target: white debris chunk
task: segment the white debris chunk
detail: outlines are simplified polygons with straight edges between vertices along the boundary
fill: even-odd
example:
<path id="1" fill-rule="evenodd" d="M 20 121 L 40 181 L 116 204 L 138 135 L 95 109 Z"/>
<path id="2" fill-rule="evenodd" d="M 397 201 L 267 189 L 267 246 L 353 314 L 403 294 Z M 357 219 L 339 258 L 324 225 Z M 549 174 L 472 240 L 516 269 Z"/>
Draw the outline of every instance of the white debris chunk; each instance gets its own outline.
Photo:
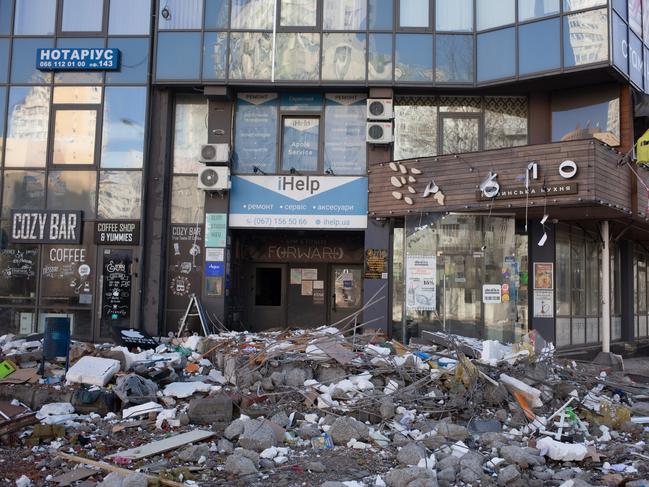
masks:
<path id="1" fill-rule="evenodd" d="M 198 392 L 210 392 L 212 386 L 201 381 L 195 382 L 176 382 L 168 384 L 163 391 L 164 396 L 179 398 L 186 398 L 191 396 Z"/>
<path id="2" fill-rule="evenodd" d="M 118 360 L 89 356 L 85 356 L 80 359 L 70 368 L 66 374 L 66 380 L 71 383 L 78 383 L 94 385 L 104 387 L 120 369 L 120 363 Z"/>
<path id="3" fill-rule="evenodd" d="M 29 487 L 33 485 L 31 479 L 26 476 L 27 475 L 22 475 L 21 477 L 17 479 L 15 483 L 17 487 Z"/>
<path id="4" fill-rule="evenodd" d="M 518 391 L 524 395 L 532 408 L 539 408 L 543 406 L 543 403 L 540 398 L 541 394 L 541 391 L 528 385 L 521 381 L 505 374 L 500 374 L 499 380 L 509 389 Z"/>
<path id="5" fill-rule="evenodd" d="M 564 443 L 557 441 L 550 437 L 544 437 L 537 442 L 537 448 L 540 449 L 543 454 L 556 461 L 580 461 L 584 459 L 587 454 L 587 449 L 585 445 L 576 443 Z"/>
<path id="6" fill-rule="evenodd" d="M 129 408 L 125 408 L 122 412 L 122 419 L 132 418 L 149 414 L 151 412 L 159 413 L 164 410 L 163 406 L 155 402 L 148 402 L 141 405 L 137 405 Z"/>

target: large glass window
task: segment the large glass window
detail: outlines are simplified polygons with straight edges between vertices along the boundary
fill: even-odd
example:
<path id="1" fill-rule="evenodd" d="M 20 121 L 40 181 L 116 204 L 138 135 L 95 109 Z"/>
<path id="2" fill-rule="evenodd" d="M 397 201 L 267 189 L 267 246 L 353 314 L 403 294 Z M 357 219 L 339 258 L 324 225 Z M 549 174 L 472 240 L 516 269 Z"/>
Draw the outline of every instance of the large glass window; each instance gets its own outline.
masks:
<path id="1" fill-rule="evenodd" d="M 485 98 L 484 115 L 484 123 L 485 139 L 484 148 L 488 150 L 493 149 L 526 145 L 528 141 L 527 134 L 528 114 L 526 98 L 504 97 L 491 97 Z"/>
<path id="2" fill-rule="evenodd" d="M 238 95 L 235 117 L 235 146 L 233 154 L 233 167 L 236 172 L 245 173 L 253 173 L 255 167 L 267 173 L 275 172 L 276 162 L 278 102 L 276 94 L 266 94 L 242 93 Z"/>
<path id="3" fill-rule="evenodd" d="M 258 29 L 271 30 L 274 16 L 273 13 L 274 0 L 232 0 L 231 15 L 231 29 Z"/>
<path id="4" fill-rule="evenodd" d="M 434 97 L 408 97 L 399 99 L 395 102 L 394 145 L 394 160 L 431 156 L 437 155 L 437 108 Z"/>
<path id="5" fill-rule="evenodd" d="M 523 21 L 535 18 L 559 13 L 560 0 L 518 0 L 518 11 L 519 21 Z"/>
<path id="6" fill-rule="evenodd" d="M 392 78 L 392 69 L 393 65 L 392 60 L 392 34 L 370 34 L 368 45 L 368 81 L 377 80 L 390 81 Z"/>
<path id="7" fill-rule="evenodd" d="M 4 39 L 0 38 L 0 83 L 8 83 L 8 74 L 9 44 L 9 39 Z"/>
<path id="8" fill-rule="evenodd" d="M 52 74 L 47 72 L 40 71 L 36 69 L 36 49 L 41 48 L 54 47 L 53 39 L 17 38 L 13 42 L 13 48 L 11 68 L 11 82 L 15 84 L 19 83 L 34 84 L 47 83 L 51 80 Z"/>
<path id="9" fill-rule="evenodd" d="M 48 175 L 47 202 L 47 208 L 53 210 L 82 210 L 84 219 L 94 218 L 95 214 L 96 192 L 96 171 L 70 171 L 50 171 Z"/>
<path id="10" fill-rule="evenodd" d="M 558 18 L 522 25 L 519 29 L 519 72 L 521 75 L 535 72 L 560 68 L 560 22 Z"/>
<path id="11" fill-rule="evenodd" d="M 104 0 L 63 0 L 63 8 L 61 24 L 62 31 L 67 32 L 98 32 L 103 30 L 103 22 Z"/>
<path id="12" fill-rule="evenodd" d="M 40 167 L 45 166 L 47 151 L 47 144 L 49 124 L 50 88 L 43 86 L 33 87 L 12 87 L 9 94 L 7 134 L 6 140 L 5 165 L 16 167 Z"/>
<path id="13" fill-rule="evenodd" d="M 95 108 L 73 109 L 54 108 L 53 112 L 54 122 L 52 164 L 81 165 L 93 165 L 95 161 L 97 126 L 99 109 Z"/>
<path id="14" fill-rule="evenodd" d="M 272 46 L 272 33 L 247 32 L 240 33 L 231 33 L 230 40 L 230 56 L 229 79 L 268 80 L 271 76 L 272 58 L 271 54 Z"/>
<path id="15" fill-rule="evenodd" d="M 606 5 L 607 0 L 563 0 L 563 7 L 564 11 L 570 11 L 584 9 L 598 6 L 602 5 Z"/>
<path id="16" fill-rule="evenodd" d="M 186 223 L 197 224 L 203 220 L 203 215 L 205 196 L 204 192 L 198 189 L 196 176 L 180 176 L 174 175 L 172 181 L 171 223 Z"/>
<path id="17" fill-rule="evenodd" d="M 488 29 L 500 26 L 514 23 L 515 19 L 515 0 L 477 0 L 477 29 L 480 30 Z"/>
<path id="18" fill-rule="evenodd" d="M 228 5 L 229 4 L 228 0 L 206 0 L 205 7 L 205 29 L 220 29 L 228 27 L 229 14 Z"/>
<path id="19" fill-rule="evenodd" d="M 203 55 L 203 79 L 225 79 L 226 73 L 227 33 L 221 32 L 205 32 L 204 36 Z"/>
<path id="20" fill-rule="evenodd" d="M 120 50 L 120 69 L 116 71 L 108 71 L 106 74 L 106 83 L 112 84 L 133 83 L 146 83 L 149 70 L 149 38 L 110 38 L 108 41 L 108 48 L 116 48 Z"/>
<path id="21" fill-rule="evenodd" d="M 12 10 L 12 0 L 0 0 L 0 35 L 7 35 L 11 33 L 11 25 L 13 17 Z"/>
<path id="22" fill-rule="evenodd" d="M 567 67 L 605 61 L 608 59 L 608 21 L 606 9 L 602 9 L 564 16 L 563 48 L 564 52 L 564 66 Z"/>
<path id="23" fill-rule="evenodd" d="M 365 34 L 344 33 L 325 33 L 323 36 L 323 59 L 322 80 L 364 80 L 365 76 Z"/>
<path id="24" fill-rule="evenodd" d="M 45 205 L 45 173 L 42 171 L 4 171 L 4 184 L 2 206 L 2 217 L 7 219 L 10 215 L 11 209 L 42 209 Z"/>
<path id="25" fill-rule="evenodd" d="M 300 171 L 313 172 L 318 170 L 319 150 L 320 116 L 306 117 L 285 116 L 282 120 L 282 171 Z"/>
<path id="26" fill-rule="evenodd" d="M 432 35 L 420 34 L 397 34 L 396 39 L 395 81 L 432 81 L 433 77 L 432 68 L 432 48 L 433 40 Z"/>
<path id="27" fill-rule="evenodd" d="M 161 0 L 158 26 L 160 30 L 201 29 L 203 17 L 203 0 Z"/>
<path id="28" fill-rule="evenodd" d="M 201 166 L 197 157 L 201 145 L 207 143 L 207 124 L 208 108 L 206 100 L 203 96 L 177 95 L 175 106 L 174 137 L 173 164 L 174 173 L 188 173 L 193 174 L 198 173 Z"/>
<path id="29" fill-rule="evenodd" d="M 477 48 L 477 74 L 478 81 L 483 81 L 499 79 L 514 76 L 516 72 L 515 43 L 515 28 L 508 28 L 478 35 Z"/>
<path id="30" fill-rule="evenodd" d="M 56 0 L 16 0 L 15 9 L 14 34 L 19 35 L 53 35 L 55 29 L 56 7 Z"/>
<path id="31" fill-rule="evenodd" d="M 315 33 L 277 33 L 275 64 L 275 78 L 278 80 L 317 80 L 319 75 L 320 47 L 320 35 Z"/>
<path id="32" fill-rule="evenodd" d="M 479 135 L 480 125 L 479 118 L 475 116 L 442 116 L 441 121 L 442 149 L 442 154 L 453 154 L 479 151 L 480 146 L 480 133 Z"/>
<path id="33" fill-rule="evenodd" d="M 325 134 L 324 169 L 330 171 L 336 175 L 346 175 L 365 174 L 366 168 L 366 155 L 367 147 L 365 139 L 366 117 L 366 101 L 364 95 L 327 95 L 325 107 Z"/>
<path id="34" fill-rule="evenodd" d="M 323 24 L 325 30 L 364 30 L 366 26 L 367 14 L 367 0 L 324 0 L 323 13 Z"/>
<path id="35" fill-rule="evenodd" d="M 315 27 L 317 20 L 317 12 L 318 0 L 280 0 L 280 26 L 285 27 Z"/>
<path id="36" fill-rule="evenodd" d="M 114 35 L 144 35 L 149 33 L 151 13 L 151 0 L 138 0 L 136 3 L 131 0 L 110 0 L 109 29 L 109 34 Z"/>
<path id="37" fill-rule="evenodd" d="M 143 164 L 144 141 L 146 118 L 146 87 L 106 87 L 105 92 L 101 163 L 102 168 L 141 168 Z"/>
<path id="38" fill-rule="evenodd" d="M 399 23 L 400 27 L 426 28 L 429 27 L 429 0 L 399 0 Z"/>
<path id="39" fill-rule="evenodd" d="M 593 137 L 603 140 L 610 145 L 618 145 L 620 136 L 619 101 L 619 89 L 614 85 L 610 86 L 606 85 L 599 89 L 586 92 L 582 90 L 573 90 L 556 93 L 552 98 L 552 142 L 582 139 Z"/>
<path id="40" fill-rule="evenodd" d="M 98 217 L 104 219 L 140 219 L 141 215 L 141 207 L 142 173 L 139 171 L 100 171 L 98 206 Z"/>
<path id="41" fill-rule="evenodd" d="M 473 0 L 436 0 L 436 29 L 439 31 L 469 31 L 473 30 Z"/>
<path id="42" fill-rule="evenodd" d="M 200 69 L 201 33 L 193 32 L 171 33 L 166 32 L 158 34 L 158 52 L 164 52 L 165 56 L 158 56 L 156 68 L 156 78 L 167 80 L 197 79 L 199 77 Z M 168 62 L 171 58 L 175 62 Z"/>
<path id="43" fill-rule="evenodd" d="M 6 222 L 0 229 L 0 277 L 0 299 L 3 304 L 15 304 L 32 302 L 36 299 L 37 285 L 36 277 L 38 261 L 38 246 L 34 245 L 16 244 L 9 243 L 10 224 Z M 12 327 L 15 332 L 30 333 L 33 329 L 22 326 L 26 320 L 31 325 L 33 313 L 23 313 L 19 312 L 15 314 L 24 315 L 18 319 L 18 326 Z M 0 320 L 3 324 L 3 332 L 8 330 L 4 328 L 9 324 L 6 310 L 0 310 Z"/>
<path id="44" fill-rule="evenodd" d="M 473 36 L 467 35 L 443 35 L 441 34 L 436 36 L 436 55 L 435 78 L 439 82 L 460 83 L 473 81 Z"/>
<path id="45" fill-rule="evenodd" d="M 103 77 L 103 72 L 99 71 L 94 71 L 66 72 L 63 71 L 55 73 L 54 77 L 55 83 L 101 84 Z M 66 48 L 75 48 L 82 46 L 85 48 L 103 48 L 105 44 L 103 38 L 91 38 L 87 37 L 81 38 L 63 38 L 59 37 L 57 40 L 57 47 Z"/>
<path id="46" fill-rule="evenodd" d="M 393 4 L 392 0 L 369 0 L 368 5 L 369 26 L 370 30 L 392 30 Z"/>

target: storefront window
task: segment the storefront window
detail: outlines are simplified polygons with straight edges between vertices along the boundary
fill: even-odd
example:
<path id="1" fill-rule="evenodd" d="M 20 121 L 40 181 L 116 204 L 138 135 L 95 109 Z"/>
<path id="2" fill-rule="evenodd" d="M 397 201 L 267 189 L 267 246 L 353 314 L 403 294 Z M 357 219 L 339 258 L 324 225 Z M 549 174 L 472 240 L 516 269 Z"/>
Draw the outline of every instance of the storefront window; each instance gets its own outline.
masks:
<path id="1" fill-rule="evenodd" d="M 346 33 L 342 34 L 332 33 L 325 33 L 323 36 L 323 57 L 322 80 L 364 80 L 366 59 L 365 52 L 365 34 L 360 34 Z"/>
<path id="2" fill-rule="evenodd" d="M 436 53 L 435 76 L 436 81 L 441 82 L 457 83 L 472 82 L 474 74 L 473 71 L 473 36 L 467 35 L 440 35 L 436 35 Z"/>
<path id="3" fill-rule="evenodd" d="M 146 108 L 146 87 L 106 87 L 105 94 L 102 145 L 101 168 L 141 168 L 143 164 L 144 143 Z"/>
<path id="4" fill-rule="evenodd" d="M 84 219 L 92 219 L 95 215 L 96 191 L 96 171 L 50 171 L 48 175 L 47 202 L 47 209 L 56 210 L 82 210 Z"/>
<path id="5" fill-rule="evenodd" d="M 192 32 L 172 33 L 166 32 L 158 34 L 158 52 L 164 52 L 166 55 L 157 57 L 156 72 L 156 79 L 165 80 L 198 79 L 200 71 L 201 34 Z M 174 59 L 174 62 L 168 62 L 169 59 Z"/>
<path id="6" fill-rule="evenodd" d="M 325 110 L 325 118 L 324 169 L 330 171 L 336 175 L 362 175 L 366 173 L 366 158 L 367 148 L 365 139 L 366 117 L 366 101 L 364 95 L 333 95 L 326 95 Z M 344 145 L 339 142 L 345 140 Z"/>
<path id="7" fill-rule="evenodd" d="M 10 215 L 11 209 L 42 209 L 45 205 L 45 173 L 42 171 L 4 171 L 4 185 L 2 205 L 2 217 L 7 219 Z"/>
<path id="8" fill-rule="evenodd" d="M 256 29 L 271 30 L 273 19 L 273 8 L 274 4 L 273 0 L 232 0 L 231 15 L 231 29 Z"/>
<path id="9" fill-rule="evenodd" d="M 608 16 L 605 8 L 576 14 L 563 17 L 564 26 L 563 39 L 564 67 L 576 66 L 608 60 Z"/>
<path id="10" fill-rule="evenodd" d="M 174 175 L 172 181 L 171 223 L 184 223 L 197 224 L 203 220 L 203 213 L 205 196 L 204 192 L 198 189 L 196 183 L 196 176 L 180 176 Z"/>
<path id="11" fill-rule="evenodd" d="M 480 147 L 479 128 L 479 117 L 473 117 L 443 116 L 441 119 L 442 143 L 442 154 L 452 154 L 478 151 Z"/>
<path id="12" fill-rule="evenodd" d="M 61 24 L 61 30 L 65 32 L 99 32 L 103 30 L 103 22 L 104 0 L 63 0 L 63 8 Z"/>
<path id="13" fill-rule="evenodd" d="M 230 34 L 230 40 L 229 79 L 269 80 L 271 76 L 272 58 L 271 54 L 272 46 L 272 33 L 250 32 L 235 33 L 235 32 Z"/>
<path id="14" fill-rule="evenodd" d="M 317 19 L 317 8 L 318 4 L 317 0 L 281 0 L 280 5 L 280 26 L 287 27 L 315 27 Z"/>
<path id="15" fill-rule="evenodd" d="M 429 0 L 399 0 L 399 23 L 400 27 L 411 28 L 427 28 L 429 25 Z"/>
<path id="16" fill-rule="evenodd" d="M 531 19 L 559 13 L 559 8 L 560 0 L 518 0 L 518 11 L 519 21 L 523 21 Z"/>
<path id="17" fill-rule="evenodd" d="M 506 97 L 491 97 L 485 99 L 484 117 L 485 141 L 484 148 L 488 150 L 493 149 L 526 145 L 528 141 L 527 134 L 528 112 L 526 98 Z"/>
<path id="18" fill-rule="evenodd" d="M 392 62 L 393 38 L 391 34 L 370 34 L 368 45 L 368 81 L 377 81 L 381 80 L 388 81 L 392 79 L 392 70 L 393 64 Z"/>
<path id="19" fill-rule="evenodd" d="M 323 0 L 324 4 L 323 9 L 323 24 L 325 30 L 364 30 L 366 26 L 367 14 L 367 0 Z"/>
<path id="20" fill-rule="evenodd" d="M 164 0 L 160 2 L 160 7 L 158 27 L 161 30 L 173 30 L 200 29 L 202 25 L 203 15 L 203 0 Z"/>
<path id="21" fill-rule="evenodd" d="M 369 26 L 370 30 L 392 30 L 393 5 L 392 0 L 369 0 L 368 6 Z"/>
<path id="22" fill-rule="evenodd" d="M 394 160 L 431 156 L 437 155 L 437 108 L 434 97 L 411 97 L 399 99 L 395 102 L 394 149 Z"/>
<path id="23" fill-rule="evenodd" d="M 284 117 L 282 121 L 282 171 L 301 171 L 312 172 L 317 171 L 319 158 L 319 145 L 320 117 Z"/>
<path id="24" fill-rule="evenodd" d="M 471 31 L 473 28 L 473 0 L 436 0 L 436 29 L 439 31 Z"/>
<path id="25" fill-rule="evenodd" d="M 514 23 L 515 19 L 515 0 L 477 0 L 477 30 L 483 30 Z"/>
<path id="26" fill-rule="evenodd" d="M 201 145 L 207 143 L 207 125 L 208 107 L 204 96 L 177 95 L 175 106 L 174 136 L 173 167 L 174 173 L 198 173 L 201 166 L 196 157 Z"/>
<path id="27" fill-rule="evenodd" d="M 114 35 L 144 35 L 149 34 L 151 11 L 151 0 L 138 0 L 136 3 L 131 0 L 110 0 L 109 29 L 109 34 Z"/>
<path id="28" fill-rule="evenodd" d="M 116 48 L 120 50 L 120 70 L 106 73 L 106 83 L 111 84 L 117 84 L 146 83 L 148 78 L 149 66 L 149 39 L 145 38 L 109 38 L 108 45 L 109 48 Z"/>
<path id="29" fill-rule="evenodd" d="M 142 174 L 140 171 L 100 171 L 98 206 L 98 217 L 104 219 L 126 219 L 137 220 L 141 218 L 141 208 Z"/>
<path id="30" fill-rule="evenodd" d="M 203 57 L 203 79 L 226 79 L 226 63 L 227 41 L 227 33 L 217 32 L 205 32 L 204 36 Z"/>
<path id="31" fill-rule="evenodd" d="M 12 87 L 9 93 L 8 116 L 5 159 L 5 165 L 12 167 L 44 167 L 46 162 L 49 121 L 50 88 L 43 86 L 33 87 Z"/>
<path id="32" fill-rule="evenodd" d="M 229 12 L 228 9 L 229 0 L 206 0 L 205 7 L 205 29 L 220 29 L 228 27 Z"/>
<path id="33" fill-rule="evenodd" d="M 0 304 L 7 304 L 34 303 L 36 298 L 37 286 L 38 246 L 32 245 L 9 243 L 10 224 L 6 221 L 0 228 Z"/>
<path id="34" fill-rule="evenodd" d="M 23 83 L 30 84 L 47 83 L 51 81 L 52 74 L 47 72 L 43 72 L 36 69 L 36 49 L 43 48 L 53 47 L 54 43 L 52 39 L 48 39 L 14 38 L 13 43 L 11 74 L 11 79 L 12 83 Z"/>
<path id="35" fill-rule="evenodd" d="M 618 145 L 620 133 L 619 104 L 619 90 L 615 85 L 605 86 L 598 90 L 591 90 L 587 93 L 582 90 L 574 90 L 557 93 L 552 98 L 552 142 L 574 140 L 594 137 L 605 141 L 608 145 Z"/>
<path id="36" fill-rule="evenodd" d="M 275 62 L 275 78 L 278 80 L 317 80 L 319 75 L 320 55 L 320 35 L 312 33 L 278 33 L 277 40 Z"/>
<path id="37" fill-rule="evenodd" d="M 275 172 L 276 164 L 276 152 L 278 133 L 278 100 L 276 94 L 264 94 L 242 93 L 238 95 L 235 117 L 235 145 L 233 155 L 233 167 L 235 172 L 244 173 L 255 173 L 255 167 L 264 172 L 269 173 Z"/>
<path id="38" fill-rule="evenodd" d="M 515 41 L 515 28 L 508 28 L 478 35 L 477 46 L 477 73 L 478 81 L 484 81 L 504 78 L 514 76 L 516 72 Z"/>
<path id="39" fill-rule="evenodd" d="M 14 35 L 54 35 L 56 12 L 56 0 L 16 0 L 15 9 Z"/>
<path id="40" fill-rule="evenodd" d="M 519 73 L 522 75 L 535 72 L 560 68 L 560 52 L 561 48 L 560 43 L 560 24 L 559 19 L 550 19 L 544 21 L 536 22 L 520 26 L 519 31 Z"/>
<path id="41" fill-rule="evenodd" d="M 634 256 L 635 299 L 634 308 L 636 325 L 635 329 L 637 338 L 643 338 L 649 336 L 648 317 L 648 297 L 649 287 L 647 281 L 649 277 L 649 268 L 648 270 L 649 255 L 643 252 L 636 252 Z"/>
<path id="42" fill-rule="evenodd" d="M 433 77 L 432 56 L 432 50 L 433 39 L 432 35 L 418 34 L 396 34 L 396 41 L 395 80 L 404 82 L 411 81 L 432 81 Z"/>

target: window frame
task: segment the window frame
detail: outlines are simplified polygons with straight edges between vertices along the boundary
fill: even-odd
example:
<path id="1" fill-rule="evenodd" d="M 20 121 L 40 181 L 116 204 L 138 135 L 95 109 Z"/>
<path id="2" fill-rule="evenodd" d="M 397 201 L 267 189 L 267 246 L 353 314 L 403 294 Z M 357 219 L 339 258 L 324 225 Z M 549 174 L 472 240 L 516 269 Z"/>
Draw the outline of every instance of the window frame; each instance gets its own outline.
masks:
<path id="1" fill-rule="evenodd" d="M 320 33 L 322 29 L 323 7 L 322 9 L 323 0 L 314 0 L 316 4 L 316 18 L 315 25 L 311 26 L 302 25 L 294 26 L 285 26 L 281 25 L 282 1 L 284 0 L 277 0 L 277 8 L 276 23 L 275 27 L 277 32 L 288 33 Z"/>
<path id="2" fill-rule="evenodd" d="M 85 37 L 96 36 L 100 37 L 104 36 L 108 36 L 109 12 L 110 0 L 102 0 L 102 14 L 101 30 L 81 30 L 83 31 L 71 30 L 67 31 L 63 29 L 63 13 L 66 0 L 57 0 L 56 25 L 56 35 L 59 37 Z"/>
<path id="3" fill-rule="evenodd" d="M 323 108 L 321 107 L 320 111 L 316 111 L 296 110 L 292 111 L 284 109 L 280 106 L 279 113 L 279 117 L 277 147 L 277 161 L 275 170 L 277 174 L 291 174 L 300 175 L 304 174 L 313 175 L 324 175 L 324 126 L 325 120 Z M 311 171 L 295 168 L 295 173 L 290 170 L 294 168 L 284 169 L 283 158 L 284 141 L 285 137 L 284 130 L 284 121 L 287 119 L 318 119 L 318 124 L 317 165 L 316 169 Z"/>
<path id="4" fill-rule="evenodd" d="M 478 146 L 476 150 L 471 152 L 478 152 L 484 150 L 484 136 L 485 132 L 484 127 L 484 111 L 482 99 L 481 100 L 482 109 L 478 112 L 466 112 L 438 111 L 437 115 L 438 119 L 437 128 L 438 133 L 437 138 L 438 153 L 440 156 L 456 154 L 458 152 L 453 152 L 445 153 L 443 149 L 444 147 L 444 119 L 459 120 L 476 120 L 478 124 Z"/>
<path id="5" fill-rule="evenodd" d="M 49 131 L 47 150 L 47 167 L 51 170 L 77 169 L 98 170 L 100 165 L 102 142 L 103 116 L 104 108 L 103 99 L 104 95 L 102 86 L 101 102 L 98 104 L 64 103 L 56 104 L 52 101 L 50 110 Z M 54 159 L 56 116 L 59 111 L 95 111 L 96 115 L 93 160 L 92 164 L 75 164 L 55 163 Z"/>
<path id="6" fill-rule="evenodd" d="M 428 3 L 428 23 L 427 27 L 405 26 L 401 26 L 401 2 L 405 0 L 395 0 L 392 2 L 393 8 L 393 32 L 407 32 L 432 33 L 435 29 L 435 18 L 434 14 L 436 6 L 436 2 L 426 0 Z M 369 9 L 369 1 L 368 3 L 368 11 Z M 433 49 L 436 47 L 433 44 Z M 369 16 L 369 10 L 368 12 L 368 18 Z M 369 18 L 368 20 L 368 26 L 369 24 Z"/>

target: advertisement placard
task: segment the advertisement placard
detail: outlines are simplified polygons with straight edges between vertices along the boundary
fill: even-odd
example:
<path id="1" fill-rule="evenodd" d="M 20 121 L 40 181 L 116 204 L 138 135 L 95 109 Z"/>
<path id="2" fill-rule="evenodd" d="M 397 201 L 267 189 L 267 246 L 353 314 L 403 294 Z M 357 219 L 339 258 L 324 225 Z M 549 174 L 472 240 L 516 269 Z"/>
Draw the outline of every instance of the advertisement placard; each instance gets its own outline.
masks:
<path id="1" fill-rule="evenodd" d="M 406 277 L 406 291 L 407 289 L 406 303 L 407 309 L 415 311 L 431 311 L 436 309 L 436 256 L 412 255 L 407 256 Z"/>

